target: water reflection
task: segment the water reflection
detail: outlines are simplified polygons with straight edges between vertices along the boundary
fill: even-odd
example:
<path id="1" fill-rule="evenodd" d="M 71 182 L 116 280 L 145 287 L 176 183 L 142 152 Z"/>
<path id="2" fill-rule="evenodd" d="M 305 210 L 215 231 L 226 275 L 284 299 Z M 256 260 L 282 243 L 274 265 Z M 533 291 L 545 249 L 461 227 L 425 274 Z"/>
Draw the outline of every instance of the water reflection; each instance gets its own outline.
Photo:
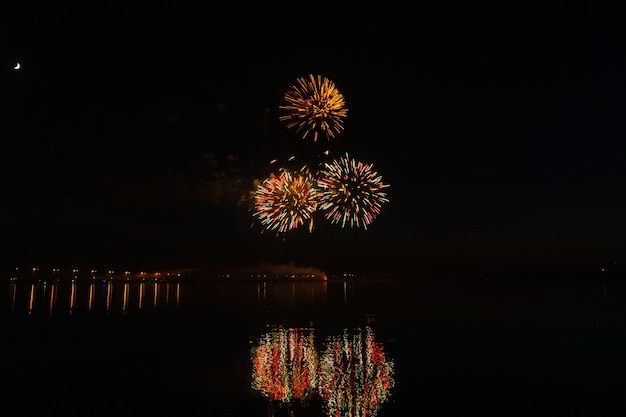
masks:
<path id="1" fill-rule="evenodd" d="M 107 323 L 115 323 L 115 332 L 127 342 L 136 336 L 125 324 L 134 312 L 163 312 L 167 309 L 176 309 L 175 317 L 189 320 L 176 327 L 183 341 L 187 330 L 195 331 L 200 320 L 203 329 L 207 322 L 217 321 L 218 330 L 222 326 L 248 332 L 245 338 L 236 337 L 238 345 L 229 346 L 239 355 L 236 362 L 246 365 L 241 369 L 224 369 L 226 374 L 242 371 L 248 377 L 252 374 L 251 386 L 247 381 L 243 386 L 247 395 L 252 395 L 257 406 L 267 404 L 267 414 L 273 416 L 287 414 L 292 416 L 319 415 L 374 416 L 386 400 L 393 385 L 393 362 L 386 357 L 382 344 L 376 341 L 371 325 L 351 327 L 343 320 L 336 324 L 346 304 L 352 302 L 351 288 L 344 283 L 310 282 L 205 281 L 187 280 L 177 281 L 109 279 L 54 279 L 9 282 L 10 315 L 19 329 L 20 318 L 46 318 L 40 323 L 52 323 L 60 319 L 64 324 L 68 315 L 77 319 L 67 322 L 82 326 L 100 325 L 100 321 L 90 321 L 92 317 L 107 316 Z M 161 326 L 149 327 L 144 331 L 147 338 L 155 330 L 154 337 L 162 341 Z M 65 353 L 74 341 L 61 339 L 59 350 Z M 222 342 L 228 347 L 230 330 L 225 332 Z M 102 343 L 108 343 L 111 334 L 102 333 Z M 144 342 L 142 338 L 135 342 L 141 348 Z M 233 385 L 232 389 L 237 392 L 242 385 Z M 251 345 L 241 344 L 241 340 L 252 341 Z M 362 324 L 362 316 L 358 315 L 357 323 Z M 157 317 L 172 317 L 159 313 Z M 136 323 L 133 318 L 127 323 Z"/>
<path id="2" fill-rule="evenodd" d="M 45 312 L 50 316 L 60 313 L 74 314 L 78 311 L 100 311 L 106 313 L 119 312 L 124 313 L 134 310 L 178 307 L 180 303 L 180 282 L 166 282 L 158 281 L 148 282 L 103 280 L 99 281 L 68 282 L 56 280 L 41 280 L 25 285 L 12 280 L 9 285 L 10 309 L 11 318 L 24 314 L 31 316 Z"/>
<path id="3" fill-rule="evenodd" d="M 318 381 L 319 356 L 314 345 L 314 328 L 284 328 L 278 325 L 261 337 L 251 351 L 253 374 L 252 388 L 261 392 L 271 400 L 280 401 L 287 403 L 295 400 L 306 402 L 317 389 Z"/>
<path id="4" fill-rule="evenodd" d="M 383 403 L 387 401 L 394 386 L 394 363 L 386 356 L 383 344 L 375 340 L 374 330 L 369 326 L 345 329 L 339 334 L 328 336 L 319 352 L 315 346 L 315 330 L 311 328 L 285 328 L 281 326 L 274 326 L 257 340 L 251 349 L 252 373 L 252 388 L 262 393 L 269 401 L 269 415 L 274 415 L 277 406 L 287 408 L 289 415 L 295 415 L 294 409 L 307 406 L 316 394 L 322 401 L 322 407 L 327 416 L 346 416 L 363 417 L 376 415 Z"/>
<path id="5" fill-rule="evenodd" d="M 76 283 L 72 282 L 71 286 L 70 301 L 69 310 L 70 308 L 70 314 L 72 314 L 74 310 L 76 302 Z M 52 308 L 49 313 L 52 314 Z"/>
<path id="6" fill-rule="evenodd" d="M 106 313 L 124 313 L 140 310 L 155 310 L 165 308 L 178 307 L 184 297 L 186 305 L 207 308 L 231 310 L 254 307 L 261 311 L 312 308 L 326 305 L 330 302 L 329 295 L 329 284 L 321 281 L 290 281 L 286 282 L 274 281 L 245 282 L 231 281 L 215 281 L 140 279 L 51 279 L 25 280 L 9 280 L 10 317 L 45 313 L 49 315 L 64 313 L 71 315 L 91 311 L 98 311 Z M 332 302 L 349 300 L 348 288 L 340 287 L 344 284 L 337 283 L 333 291 L 337 294 Z"/>
<path id="7" fill-rule="evenodd" d="M 513 414 L 544 415 L 557 410 L 570 414 L 618 409 L 623 399 L 625 298 L 624 280 L 611 279 L 581 283 L 473 281 L 389 282 L 333 281 L 328 282 L 184 279 L 179 282 L 132 279 L 40 280 L 36 278 L 7 283 L 0 288 L 2 313 L 12 317 L 1 353 L 8 359 L 6 398 L 19 398 L 15 403 L 32 405 L 37 415 L 57 414 L 66 403 L 81 411 L 98 407 L 103 415 L 168 415 L 323 416 L 396 416 L 408 408 L 421 415 L 509 415 Z"/>
<path id="8" fill-rule="evenodd" d="M 376 341 L 372 327 L 367 327 L 350 330 L 344 329 L 342 334 L 328 337 L 325 346 L 320 363 L 320 380 L 319 393 L 324 400 L 330 416 L 342 415 L 347 416 L 374 416 L 382 404 L 388 400 L 390 389 L 394 386 L 393 371 L 393 362 L 386 357 L 382 343 Z"/>

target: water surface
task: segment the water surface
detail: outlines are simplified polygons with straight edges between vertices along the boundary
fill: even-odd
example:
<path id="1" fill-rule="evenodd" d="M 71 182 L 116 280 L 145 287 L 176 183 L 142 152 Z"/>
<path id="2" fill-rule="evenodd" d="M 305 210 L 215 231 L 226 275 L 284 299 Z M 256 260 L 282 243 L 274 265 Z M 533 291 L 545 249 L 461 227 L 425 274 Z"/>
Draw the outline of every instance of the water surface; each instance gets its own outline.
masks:
<path id="1" fill-rule="evenodd" d="M 2 288 L 4 374 L 9 385 L 4 390 L 6 406 L 25 415 L 128 416 L 168 415 L 185 416 L 324 416 L 329 415 L 376 416 L 425 415 L 429 416 L 498 415 L 596 415 L 622 408 L 626 392 L 626 292 L 620 280 L 529 280 L 491 281 L 468 279 L 387 279 L 311 281 L 298 280 L 274 281 L 186 279 L 178 280 L 75 280 L 52 277 L 11 280 L 7 277 Z"/>

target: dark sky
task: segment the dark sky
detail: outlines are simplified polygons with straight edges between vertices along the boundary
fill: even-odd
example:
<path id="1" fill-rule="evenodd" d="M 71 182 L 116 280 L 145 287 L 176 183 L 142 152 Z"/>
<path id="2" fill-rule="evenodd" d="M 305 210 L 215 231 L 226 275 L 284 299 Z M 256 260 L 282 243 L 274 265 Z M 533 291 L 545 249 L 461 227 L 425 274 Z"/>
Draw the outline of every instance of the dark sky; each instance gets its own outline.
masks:
<path id="1" fill-rule="evenodd" d="M 434 2 L 409 6 L 377 5 L 362 9 L 338 10 L 333 4 L 315 3 L 306 10 L 240 5 L 209 7 L 197 2 L 151 2 L 149 8 L 129 7 L 127 2 L 68 2 L 63 5 L 27 1 L 1 6 L 0 51 L 3 64 L 0 81 L 2 168 L 1 224 L 3 241 L 2 267 L 40 265 L 162 268 L 288 262 L 335 271 L 413 273 L 449 268 L 461 271 L 553 266 L 573 267 L 623 261 L 626 244 L 625 83 L 624 10 L 594 2 Z M 373 166 L 387 184 L 389 201 L 367 230 L 342 228 L 316 216 L 314 232 L 299 228 L 282 237 L 260 231 L 242 198 L 269 172 L 271 159 L 313 162 L 327 148 L 331 156 L 350 155 Z M 278 107 L 285 90 L 299 77 L 313 73 L 332 79 L 345 99 L 348 110 L 344 131 L 333 140 L 314 143 L 301 139 L 278 120 Z"/>

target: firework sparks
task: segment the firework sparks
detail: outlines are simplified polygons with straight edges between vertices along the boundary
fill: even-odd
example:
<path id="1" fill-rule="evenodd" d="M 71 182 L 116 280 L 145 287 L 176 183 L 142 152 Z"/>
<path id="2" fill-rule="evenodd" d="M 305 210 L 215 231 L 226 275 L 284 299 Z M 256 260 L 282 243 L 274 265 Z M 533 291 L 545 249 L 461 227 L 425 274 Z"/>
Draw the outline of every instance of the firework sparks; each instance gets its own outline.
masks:
<path id="1" fill-rule="evenodd" d="M 282 170 L 279 175 L 272 175 L 258 185 L 254 193 L 254 215 L 266 229 L 283 233 L 296 228 L 308 222 L 310 231 L 312 230 L 313 220 L 312 214 L 317 210 L 317 196 L 314 179 L 306 167 L 298 171 Z"/>
<path id="2" fill-rule="evenodd" d="M 368 225 L 380 214 L 382 204 L 389 201 L 384 190 L 390 185 L 384 183 L 381 176 L 373 170 L 373 164 L 366 164 L 351 158 L 346 152 L 346 156 L 325 164 L 325 168 L 321 171 L 317 180 L 318 196 L 320 203 L 319 208 L 324 212 L 324 216 L 332 222 L 341 226 L 360 227 L 367 229 Z"/>
<path id="3" fill-rule="evenodd" d="M 330 140 L 343 130 L 343 120 L 346 116 L 348 110 L 345 106 L 344 98 L 332 81 L 319 75 L 310 74 L 308 78 L 301 77 L 296 80 L 296 84 L 290 87 L 284 95 L 284 104 L 279 107 L 282 113 L 279 119 L 287 123 L 287 128 L 292 129 L 302 134 L 303 139 L 312 136 L 315 143 L 321 133 Z"/>

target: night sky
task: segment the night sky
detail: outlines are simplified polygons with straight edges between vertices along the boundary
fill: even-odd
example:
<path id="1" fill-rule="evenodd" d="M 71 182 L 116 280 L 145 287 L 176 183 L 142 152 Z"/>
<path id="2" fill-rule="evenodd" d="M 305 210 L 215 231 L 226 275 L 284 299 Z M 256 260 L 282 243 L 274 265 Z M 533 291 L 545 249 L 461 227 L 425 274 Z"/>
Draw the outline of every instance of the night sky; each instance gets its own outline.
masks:
<path id="1" fill-rule="evenodd" d="M 44 3 L 24 1 L 2 6 L 0 13 L 0 122 L 2 191 L 0 213 L 3 247 L 1 266 L 156 268 L 204 267 L 269 263 L 312 266 L 332 272 L 413 274 L 441 270 L 485 272 L 531 268 L 576 268 L 626 261 L 626 166 L 625 162 L 626 56 L 623 10 L 593 2 L 424 2 L 405 8 L 387 4 L 347 10 L 319 2 L 291 10 L 261 5 L 206 6 L 197 2 L 152 2 L 145 9 L 117 1 Z M 372 166 L 388 185 L 388 202 L 367 230 L 343 228 L 317 216 L 311 233 L 305 226 L 281 236 L 261 230 L 244 201 L 255 181 L 269 175 L 271 160 L 317 163 L 325 150 L 337 158 L 345 153 Z M 278 120 L 280 99 L 296 78 L 316 73 L 332 80 L 344 97 L 348 111 L 344 131 L 334 139 L 314 142 L 298 136 Z"/>

